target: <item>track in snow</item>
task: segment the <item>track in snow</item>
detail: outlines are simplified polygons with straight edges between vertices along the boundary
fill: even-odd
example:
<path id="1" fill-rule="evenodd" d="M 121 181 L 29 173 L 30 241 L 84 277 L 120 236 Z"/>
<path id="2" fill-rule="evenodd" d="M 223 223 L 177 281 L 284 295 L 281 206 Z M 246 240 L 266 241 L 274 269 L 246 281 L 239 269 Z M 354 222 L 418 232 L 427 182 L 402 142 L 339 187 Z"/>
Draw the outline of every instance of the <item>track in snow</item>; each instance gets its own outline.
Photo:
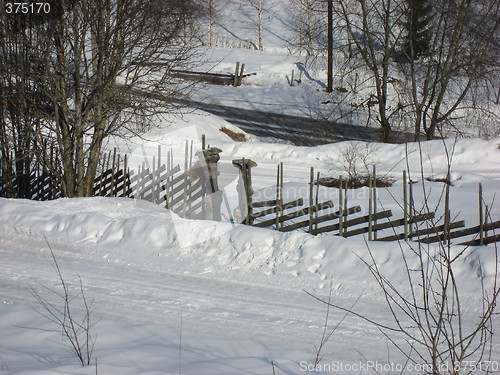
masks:
<path id="1" fill-rule="evenodd" d="M 250 283 L 173 273 L 143 270 L 139 266 L 108 263 L 104 260 L 82 258 L 81 253 L 93 251 L 90 246 L 56 244 L 50 244 L 56 255 L 63 274 L 68 281 L 74 281 L 73 288 L 77 292 L 76 274 L 82 278 L 87 297 L 93 299 L 98 317 L 127 322 L 131 324 L 157 324 L 180 328 L 181 318 L 184 329 L 230 338 L 251 339 L 268 344 L 276 344 L 299 350 L 311 350 L 320 339 L 327 309 L 302 291 L 254 283 Z M 0 265 L 1 298 L 6 301 L 37 306 L 27 289 L 28 284 L 45 293 L 41 285 L 57 289 L 57 278 L 52 267 L 50 254 L 43 239 L 18 234 L 0 240 L 0 255 L 4 260 Z M 374 347 L 380 347 L 380 355 L 385 356 L 386 348 L 379 345 L 382 338 L 375 328 L 360 320 L 349 317 L 340 325 L 332 338 L 332 342 L 339 341 L 342 345 L 332 344 L 330 349 L 338 360 L 352 358 L 352 350 L 374 354 Z M 344 318 L 344 313 L 330 310 L 330 323 L 333 327 Z M 366 307 L 374 319 L 383 319 L 384 311 L 372 305 Z M 353 301 L 334 294 L 335 303 L 349 307 Z M 43 294 L 50 298 L 51 294 Z"/>

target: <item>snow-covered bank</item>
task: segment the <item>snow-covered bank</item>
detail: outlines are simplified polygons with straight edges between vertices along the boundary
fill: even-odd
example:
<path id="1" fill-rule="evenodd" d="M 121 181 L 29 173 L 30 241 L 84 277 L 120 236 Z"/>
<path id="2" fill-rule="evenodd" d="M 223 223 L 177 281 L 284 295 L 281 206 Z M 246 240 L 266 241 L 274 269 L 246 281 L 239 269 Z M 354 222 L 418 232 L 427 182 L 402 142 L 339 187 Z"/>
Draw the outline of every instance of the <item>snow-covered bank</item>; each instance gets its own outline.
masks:
<path id="1" fill-rule="evenodd" d="M 276 373 L 298 374 L 310 369 L 325 321 L 326 307 L 303 292 L 303 289 L 326 299 L 330 291 L 335 304 L 355 310 L 377 321 L 391 323 L 390 315 L 380 291 L 362 260 L 371 259 L 364 237 L 341 238 L 329 233 L 315 237 L 301 231 L 285 233 L 222 222 L 185 220 L 154 204 L 134 199 L 97 197 L 43 202 L 0 199 L 0 316 L 0 373 L 5 374 L 95 374 L 95 367 L 83 368 L 61 345 L 59 333 L 22 328 L 27 326 L 50 330 L 54 328 L 36 312 L 40 308 L 27 289 L 30 285 L 51 300 L 58 299 L 49 291 L 59 288 L 49 249 L 49 244 L 72 291 L 78 291 L 80 276 L 88 299 L 94 299 L 97 338 L 94 355 L 98 360 L 98 374 L 270 374 L 274 362 Z M 243 157 L 251 158 L 259 164 L 253 170 L 255 195 L 264 198 L 275 193 L 276 163 L 283 162 L 285 166 L 285 199 L 307 198 L 309 167 L 313 166 L 324 176 L 346 173 L 340 161 L 348 148 L 357 144 L 370 152 L 370 163 L 376 164 L 378 173 L 395 179 L 393 187 L 379 189 L 378 196 L 385 209 L 392 209 L 395 216 L 401 217 L 401 170 L 408 169 L 414 181 L 415 204 L 420 205 L 425 191 L 434 210 L 443 190 L 443 183 L 426 181 L 426 177 L 442 178 L 447 170 L 447 154 L 453 153 L 451 168 L 451 211 L 470 226 L 477 223 L 477 184 L 482 181 L 485 201 L 490 205 L 493 219 L 498 220 L 498 207 L 493 200 L 500 180 L 498 140 L 446 140 L 404 145 L 367 144 L 346 142 L 309 148 L 265 143 L 255 139 L 250 142 L 234 142 L 218 130 L 227 123 L 215 117 L 196 112 L 154 130 L 144 137 L 114 142 L 121 152 L 130 152 L 132 165 L 149 162 L 159 146 L 179 152 L 179 160 L 183 161 L 185 141 L 190 138 L 199 149 L 200 134 L 206 133 L 206 143 L 221 148 L 220 187 L 227 189 L 237 176 L 230 160 Z M 404 363 L 404 358 L 372 324 L 332 309 L 329 314 L 330 327 L 338 327 L 324 350 L 324 363 L 354 364 L 369 361 Z M 460 288 L 464 327 L 471 327 L 481 312 L 481 279 L 487 287 L 493 282 L 496 262 L 494 245 L 470 249 L 453 263 Z M 418 269 L 418 260 L 407 244 L 370 242 L 368 246 L 385 276 L 405 294 L 408 288 L 401 251 L 412 269 Z M 366 187 L 349 191 L 349 202 L 366 208 Z M 338 200 L 337 189 L 320 187 L 320 200 Z M 496 334 L 493 339 L 492 358 L 500 358 L 500 343 Z M 404 337 L 396 335 L 390 338 L 403 345 Z M 452 245 L 452 253 L 464 248 Z M 499 323 L 495 316 L 494 327 L 498 331 Z M 442 213 L 442 204 L 435 210 Z"/>
<path id="2" fill-rule="evenodd" d="M 38 202 L 1 199 L 0 204 L 0 275 L 2 306 L 1 339 L 2 374 L 94 374 L 94 368 L 81 368 L 74 357 L 62 349 L 60 334 L 23 328 L 30 327 L 50 330 L 55 328 L 32 310 L 40 308 L 26 289 L 30 285 L 51 299 L 55 298 L 43 286 L 56 290 L 57 285 L 47 241 L 55 253 L 63 273 L 72 289 L 78 287 L 78 277 L 82 278 L 87 297 L 94 299 L 95 319 L 105 318 L 96 325 L 97 340 L 94 355 L 98 361 L 99 373 L 112 374 L 266 374 L 271 372 L 271 360 L 283 373 L 301 373 L 301 364 L 312 362 L 324 322 L 325 307 L 303 293 L 303 289 L 325 298 L 331 288 L 334 302 L 350 308 L 356 302 L 356 310 L 378 321 L 391 321 L 379 290 L 360 259 L 369 259 L 364 239 L 344 239 L 329 235 L 314 237 L 304 233 L 281 233 L 270 230 L 238 226 L 224 229 L 219 236 L 212 232 L 230 224 L 194 220 L 181 229 L 174 224 L 168 212 L 153 205 L 128 199 L 86 198 Z M 325 361 L 355 362 L 368 360 L 385 362 L 388 356 L 398 363 L 404 361 L 394 349 L 386 346 L 384 337 L 370 324 L 337 311 L 330 311 L 331 326 L 342 322 L 325 349 Z M 491 284 L 495 269 L 495 250 L 490 247 L 472 248 L 456 262 L 455 271 L 460 282 L 464 324 L 468 327 L 480 315 L 479 275 L 484 274 L 486 285 Z M 370 243 L 370 248 L 385 275 L 405 293 L 406 289 L 404 268 L 397 243 L 384 244 Z M 179 237 L 202 236 L 208 232 L 207 241 L 188 247 L 183 247 Z M 494 336 L 493 357 L 500 355 L 500 342 Z M 418 260 L 406 250 L 410 267 L 417 267 Z M 403 338 L 395 336 L 396 342 L 403 343 Z"/>
<path id="3" fill-rule="evenodd" d="M 36 242 L 47 242 L 63 251 L 63 256 L 77 259 L 81 262 L 112 264 L 125 267 L 132 266 L 144 271 L 177 273 L 264 284 L 293 289 L 321 290 L 333 279 L 350 281 L 354 283 L 370 281 L 358 258 L 368 259 L 367 248 L 363 236 L 347 239 L 330 234 L 316 237 L 300 232 L 281 233 L 273 230 L 213 221 L 180 219 L 174 214 L 151 203 L 125 198 L 98 198 L 62 199 L 44 202 L 0 199 L 0 227 L 3 241 L 14 244 L 16 236 Z M 399 259 L 398 244 L 370 243 L 370 249 L 380 261 L 382 269 L 393 280 L 402 284 L 406 276 L 399 271 L 403 265 Z M 458 271 L 461 280 L 472 281 L 476 276 L 478 264 L 494 264 L 493 252 L 470 249 L 469 257 Z M 486 276 L 493 277 L 492 269 L 486 268 Z M 36 252 L 46 253 L 47 243 Z M 371 293 L 378 287 L 366 286 L 373 289 Z M 190 241 L 189 236 L 198 239 Z M 201 237 L 205 241 L 197 241 Z"/>

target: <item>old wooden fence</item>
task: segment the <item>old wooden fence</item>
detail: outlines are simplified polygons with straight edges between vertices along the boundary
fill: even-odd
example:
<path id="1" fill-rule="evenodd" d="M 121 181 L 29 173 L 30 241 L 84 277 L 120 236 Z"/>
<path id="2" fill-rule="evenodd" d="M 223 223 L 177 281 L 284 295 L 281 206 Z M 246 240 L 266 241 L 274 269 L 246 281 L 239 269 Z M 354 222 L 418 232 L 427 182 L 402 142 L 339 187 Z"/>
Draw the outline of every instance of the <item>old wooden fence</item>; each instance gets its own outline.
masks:
<path id="1" fill-rule="evenodd" d="M 466 229 L 464 220 L 451 221 L 449 205 L 449 185 L 446 185 L 444 217 L 438 220 L 434 212 L 422 212 L 415 209 L 413 202 L 412 184 L 408 182 L 407 174 L 403 171 L 403 216 L 394 218 L 391 210 L 380 210 L 376 185 L 377 178 L 375 167 L 368 181 L 369 195 L 364 210 L 358 205 L 352 205 L 348 200 L 348 183 L 340 179 L 337 200 L 318 201 L 320 176 L 310 169 L 309 196 L 290 200 L 284 198 L 283 189 L 284 163 L 277 165 L 275 194 L 273 200 L 255 201 L 252 185 L 252 169 L 258 165 L 249 159 L 233 160 L 233 165 L 238 168 L 242 188 L 239 195 L 239 207 L 244 206 L 244 215 L 240 219 L 244 224 L 264 228 L 271 228 L 283 232 L 303 230 L 314 235 L 332 233 L 344 237 L 366 235 L 368 240 L 386 241 L 405 240 L 414 240 L 422 243 L 449 242 L 453 239 L 458 239 L 455 243 L 466 245 L 485 245 L 500 241 L 500 235 L 494 231 L 500 228 L 500 221 L 492 221 L 491 209 L 483 200 L 481 183 L 479 186 L 478 204 L 479 224 Z M 184 169 L 174 162 L 172 149 L 163 154 L 160 146 L 152 162 L 144 162 L 132 169 L 129 156 L 120 154 L 115 150 L 109 152 L 102 158 L 99 175 L 94 182 L 94 196 L 127 197 L 145 200 L 164 206 L 183 218 L 221 220 L 221 207 L 223 203 L 223 194 L 218 185 L 218 163 L 220 150 L 216 148 L 205 148 L 204 141 L 197 162 L 193 163 L 193 144 L 186 142 L 184 150 Z M 54 199 L 62 196 L 60 187 L 46 170 L 40 168 L 30 177 L 29 198 L 40 200 Z M 7 186 L 16 188 L 17 180 L 5 181 L 0 180 L 0 196 L 6 196 Z"/>
<path id="2" fill-rule="evenodd" d="M 109 197 L 129 197 L 149 201 L 169 209 L 184 218 L 195 219 L 207 219 L 220 220 L 219 208 L 221 203 L 217 181 L 217 166 L 220 150 L 216 148 L 208 148 L 203 150 L 201 163 L 193 163 L 193 148 L 186 141 L 184 171 L 178 165 L 174 165 L 173 151 L 166 151 L 166 162 L 162 162 L 162 157 L 161 147 L 158 147 L 158 156 L 154 157 L 151 164 L 144 162 L 135 169 L 131 169 L 127 155 L 121 156 L 115 150 L 107 154 L 101 165 L 102 172 L 94 181 L 94 195 Z"/>
<path id="3" fill-rule="evenodd" d="M 449 209 L 449 185 L 446 186 L 444 220 L 438 221 L 434 212 L 418 212 L 413 203 L 412 185 L 408 180 L 406 171 L 403 171 L 403 217 L 394 219 L 391 210 L 378 210 L 377 190 L 376 185 L 377 178 L 375 168 L 368 180 L 369 195 L 367 203 L 368 215 L 358 216 L 362 210 L 359 205 L 348 205 L 348 183 L 340 178 L 340 185 L 337 202 L 330 201 L 318 202 L 319 172 L 315 179 L 314 168 L 310 169 L 309 192 L 309 205 L 303 208 L 304 198 L 288 201 L 283 200 L 283 164 L 277 165 L 276 184 L 276 199 L 267 201 L 253 201 L 251 182 L 252 161 L 247 161 L 242 169 L 245 186 L 246 200 L 248 204 L 248 215 L 244 223 L 249 225 L 272 228 L 284 232 L 302 229 L 314 235 L 331 232 L 343 237 L 348 237 L 366 234 L 368 239 L 380 241 L 413 240 L 425 243 L 448 242 L 452 239 L 468 236 L 474 237 L 459 243 L 465 245 L 485 245 L 500 241 L 500 236 L 494 232 L 500 228 L 500 221 L 492 221 L 490 210 L 483 200 L 481 183 L 479 186 L 479 225 L 458 230 L 454 229 L 466 227 L 463 220 L 451 221 Z"/>
<path id="4" fill-rule="evenodd" d="M 245 65 L 244 63 L 237 62 L 235 69 L 234 74 L 228 73 L 218 73 L 194 71 L 171 69 L 170 72 L 173 77 L 177 77 L 181 79 L 186 80 L 205 82 L 218 85 L 231 85 L 235 87 L 240 86 L 242 83 L 243 78 L 257 74 L 255 73 L 244 73 Z M 171 63 L 167 63 L 159 61 L 157 62 L 147 63 L 142 63 L 142 65 L 161 67 Z"/>

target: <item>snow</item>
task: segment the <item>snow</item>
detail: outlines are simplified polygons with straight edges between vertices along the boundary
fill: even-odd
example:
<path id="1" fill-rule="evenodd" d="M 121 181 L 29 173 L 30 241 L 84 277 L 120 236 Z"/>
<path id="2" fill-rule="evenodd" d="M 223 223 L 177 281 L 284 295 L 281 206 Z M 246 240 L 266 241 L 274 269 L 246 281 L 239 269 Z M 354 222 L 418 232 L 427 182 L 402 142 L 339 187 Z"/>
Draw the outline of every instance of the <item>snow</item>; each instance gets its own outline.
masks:
<path id="1" fill-rule="evenodd" d="M 220 1 L 216 14 L 212 47 L 208 47 L 208 21 L 201 25 L 205 46 L 200 48 L 200 59 L 192 68 L 198 71 L 210 71 L 216 73 L 234 73 L 236 62 L 245 63 L 245 72 L 258 74 L 244 79 L 241 87 L 201 85 L 192 98 L 203 102 L 290 115 L 304 116 L 357 125 L 379 127 L 375 108 L 370 109 L 367 104 L 376 94 L 371 72 L 362 66 L 356 58 L 347 58 L 347 53 L 340 48 L 334 48 L 333 93 L 325 94 L 327 69 L 327 59 L 325 55 L 309 57 L 297 52 L 297 47 L 294 43 L 298 38 L 292 30 L 297 29 L 292 19 L 297 16 L 296 1 L 288 0 L 267 0 L 263 2 L 264 11 L 263 26 L 264 51 L 258 51 L 257 14 L 254 0 Z M 447 136 L 483 137 L 487 138 L 498 137 L 498 124 L 499 106 L 487 103 L 485 98 L 484 111 L 474 113 L 468 109 L 466 103 L 455 111 L 452 126 L 443 125 L 443 130 Z M 388 87 L 388 112 L 395 111 L 398 107 L 405 78 L 398 67 L 393 65 L 388 68 L 392 82 Z M 412 131 L 414 124 L 404 116 L 392 121 L 393 130 Z M 295 80 L 301 81 L 291 86 L 292 70 Z M 452 101 L 453 93 L 443 99 Z M 396 111 L 395 117 L 402 115 Z"/>
<path id="2" fill-rule="evenodd" d="M 409 293 L 401 252 L 406 253 L 409 267 L 417 268 L 417 260 L 409 247 L 415 244 L 366 242 L 363 236 L 344 239 L 329 233 L 314 237 L 300 230 L 286 233 L 223 222 L 186 220 L 155 204 L 133 199 L 95 197 L 41 202 L 0 198 L 0 375 L 94 374 L 208 374 L 230 374 L 373 373 L 353 366 L 369 361 L 405 363 L 405 359 L 372 324 L 336 309 L 329 310 L 328 327 L 338 326 L 323 351 L 322 368 L 311 369 L 325 324 L 326 307 L 303 291 L 325 299 L 330 295 L 336 305 L 352 308 L 378 322 L 391 323 L 391 317 L 378 286 L 363 263 L 373 255 L 385 276 L 404 293 Z M 384 209 L 391 209 L 395 218 L 401 218 L 402 171 L 408 169 L 417 206 L 423 204 L 424 193 L 438 218 L 443 214 L 443 183 L 425 180 L 444 178 L 451 159 L 451 212 L 468 227 L 477 225 L 477 185 L 482 182 L 484 198 L 494 220 L 500 217 L 495 197 L 500 181 L 500 139 L 450 139 L 403 145 L 367 144 L 360 142 L 344 142 L 313 147 L 301 147 L 265 141 L 246 133 L 247 142 L 233 142 L 220 128 L 245 133 L 226 121 L 204 111 L 187 109 L 180 115 L 162 116 L 156 127 L 140 137 L 112 138 L 105 147 L 129 154 L 131 168 L 158 162 L 158 145 L 163 159 L 170 150 L 176 164 L 184 165 L 186 141 L 193 146 L 194 160 L 201 146 L 202 133 L 208 145 L 221 148 L 220 183 L 232 208 L 237 198 L 235 187 L 238 174 L 231 161 L 240 157 L 251 158 L 259 165 L 252 170 L 255 200 L 275 199 L 276 164 L 283 161 L 285 201 L 302 197 L 308 205 L 309 167 L 327 177 L 346 173 L 341 161 L 350 147 L 368 150 L 370 163 L 376 165 L 378 175 L 394 178 L 394 186 L 377 190 Z M 292 69 L 299 74 L 301 57 L 288 54 L 284 21 L 266 25 L 265 51 L 221 47 L 205 48 L 199 68 L 216 72 L 232 72 L 237 61 L 245 63 L 245 71 L 258 74 L 245 79 L 242 87 L 202 86 L 193 98 L 207 102 L 298 115 L 327 116 L 319 104 L 328 99 L 321 90 L 324 71 L 320 68 L 302 73 L 303 85 L 289 86 Z M 31 287 L 53 303 L 60 302 L 54 291 L 60 290 L 50 250 L 52 249 L 71 292 L 78 293 L 80 279 L 87 298 L 93 300 L 96 342 L 91 366 L 81 367 L 55 326 L 40 314 L 41 308 L 29 291 Z M 495 245 L 469 248 L 453 265 L 460 285 L 464 325 L 470 328 L 481 312 L 481 280 L 487 288 L 494 282 L 497 262 Z M 217 27 L 220 44 L 255 43 L 254 26 L 247 22 L 245 26 Z M 367 213 L 367 188 L 348 191 L 349 205 L 361 205 L 360 216 Z M 221 17 L 250 20 L 250 8 L 229 5 Z M 492 360 L 500 360 L 499 319 L 495 315 Z M 339 202 L 337 189 L 319 187 L 319 201 Z M 285 14 L 285 1 L 270 0 L 267 16 Z M 353 371 L 327 369 L 326 364 L 348 364 Z M 84 311 L 78 297 L 73 301 L 77 315 Z M 396 335 L 391 339 L 403 346 L 405 337 Z M 464 249 L 456 244 L 451 247 L 455 253 Z M 400 373 L 382 370 L 377 373 Z"/>
<path id="3" fill-rule="evenodd" d="M 315 237 L 300 231 L 285 233 L 222 222 L 185 220 L 152 203 L 125 198 L 102 198 L 96 197 L 42 202 L 0 199 L 1 306 L 0 368 L 3 374 L 93 374 L 96 366 L 81 367 L 73 356 L 65 350 L 60 333 L 51 332 L 55 327 L 39 314 L 40 308 L 26 288 L 31 287 L 50 299 L 56 298 L 49 290 L 57 290 L 58 284 L 49 249 L 50 245 L 69 284 L 75 289 L 81 277 L 86 295 L 94 301 L 97 339 L 94 353 L 99 373 L 114 374 L 263 374 L 272 373 L 272 362 L 277 373 L 302 373 L 313 360 L 321 335 L 326 309 L 303 290 L 327 299 L 330 289 L 336 304 L 350 308 L 358 298 L 355 309 L 379 321 L 389 321 L 388 312 L 380 292 L 361 260 L 368 259 L 368 248 L 362 236 L 345 239 L 329 233 Z M 500 179 L 498 141 L 461 140 L 423 142 L 421 154 L 414 145 L 371 144 L 379 173 L 388 173 L 397 180 L 393 187 L 379 190 L 380 201 L 399 214 L 399 203 L 390 196 L 401 197 L 401 170 L 408 166 L 415 183 L 416 200 L 421 201 L 420 154 L 424 161 L 424 176 L 440 177 L 446 171 L 444 143 L 454 151 L 452 167 L 452 210 L 470 226 L 477 222 L 477 183 L 482 181 L 486 202 L 493 200 Z M 258 142 L 233 142 L 216 130 L 223 120 L 214 120 L 207 130 L 207 142 L 223 149 L 221 164 L 241 155 L 255 159 L 259 165 L 253 169 L 256 194 L 271 194 L 277 161 L 284 161 L 287 200 L 299 195 L 307 197 L 308 166 L 312 166 L 334 175 L 342 170 L 339 166 L 325 165 L 340 157 L 348 142 L 308 148 Z M 332 327 L 342 321 L 324 350 L 324 363 L 356 363 L 360 361 L 402 361 L 401 356 L 371 324 L 333 310 L 328 319 Z M 457 262 L 455 269 L 462 293 L 464 319 L 470 326 L 479 313 L 480 274 L 488 286 L 494 281 L 495 248 L 491 245 L 483 248 L 471 248 Z M 398 243 L 371 243 L 369 247 L 386 277 L 405 291 L 407 287 Z M 183 132 L 180 122 L 163 129 L 171 144 L 181 143 Z M 366 205 L 366 188 L 350 191 L 349 203 Z M 155 151 L 161 133 L 159 129 L 142 142 L 145 150 Z M 432 203 L 441 195 L 443 183 L 426 181 Z M 337 200 L 336 189 L 320 187 L 320 198 Z M 492 358 L 500 358 L 500 344 L 495 335 Z M 417 258 L 408 257 L 409 264 L 416 267 Z M 498 218 L 498 209 L 493 205 L 492 217 Z M 191 129 L 193 120 L 188 120 L 184 129 Z M 463 247 L 453 246 L 453 251 L 460 251 Z M 403 243 L 402 249 L 411 254 Z M 395 337 L 402 344 L 403 337 Z"/>

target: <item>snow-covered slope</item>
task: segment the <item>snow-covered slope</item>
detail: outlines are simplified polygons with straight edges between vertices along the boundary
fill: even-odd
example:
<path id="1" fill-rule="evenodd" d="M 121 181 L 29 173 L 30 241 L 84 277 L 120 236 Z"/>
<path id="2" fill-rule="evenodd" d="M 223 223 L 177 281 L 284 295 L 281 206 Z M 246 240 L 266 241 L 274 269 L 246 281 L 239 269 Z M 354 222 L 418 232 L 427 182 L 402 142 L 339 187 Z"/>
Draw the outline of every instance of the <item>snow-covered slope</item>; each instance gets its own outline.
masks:
<path id="1" fill-rule="evenodd" d="M 374 325 L 336 309 L 328 311 L 328 327 L 335 331 L 323 350 L 323 364 L 350 365 L 351 371 L 310 370 L 325 326 L 326 307 L 303 291 L 327 299 L 331 293 L 332 302 L 389 325 L 393 323 L 382 294 L 362 260 L 370 259 L 369 249 L 385 275 L 403 294 L 409 292 L 401 253 L 406 254 L 409 267 L 417 268 L 417 260 L 407 244 L 366 242 L 363 237 L 344 239 L 331 233 L 315 237 L 300 231 L 285 233 L 222 222 L 185 220 L 152 203 L 122 198 L 81 198 L 40 202 L 0 199 L 0 375 L 76 374 L 81 375 L 239 374 L 364 373 L 358 366 L 368 362 L 405 364 L 405 358 Z M 486 141 L 475 139 L 446 140 L 404 145 L 341 143 L 309 148 L 266 142 L 246 134 L 247 142 L 234 142 L 219 129 L 244 133 L 221 118 L 199 111 L 186 110 L 181 116 L 165 116 L 154 129 L 141 137 L 111 139 L 105 147 L 129 154 L 130 167 L 152 162 L 160 144 L 163 152 L 173 151 L 175 162 L 183 163 L 186 139 L 197 150 L 205 133 L 207 144 L 221 148 L 220 181 L 229 201 L 237 198 L 232 189 L 238 174 L 230 161 L 244 156 L 258 162 L 252 172 L 256 199 L 274 199 L 277 163 L 284 162 L 285 201 L 303 197 L 308 204 L 310 166 L 327 177 L 346 173 L 342 162 L 349 150 L 357 147 L 377 169 L 377 174 L 395 179 L 393 187 L 377 190 L 383 209 L 391 209 L 395 217 L 401 217 L 402 170 L 409 170 L 417 206 L 422 204 L 424 193 L 439 216 L 443 213 L 443 183 L 426 181 L 425 177 L 444 178 L 451 155 L 451 215 L 471 226 L 477 224 L 477 183 L 482 182 L 485 202 L 490 206 L 492 219 L 499 220 L 500 214 L 495 198 L 500 181 L 500 139 Z M 266 0 L 266 23 L 264 37 L 265 51 L 228 48 L 256 44 L 255 18 L 246 1 L 237 0 L 223 8 L 217 28 L 218 47 L 200 48 L 202 58 L 196 69 L 217 72 L 233 72 L 236 62 L 245 63 L 245 71 L 258 73 L 245 79 L 241 87 L 201 86 L 193 99 L 222 104 L 289 114 L 327 117 L 332 114 L 325 103 L 332 99 L 323 92 L 325 72 L 321 64 L 305 69 L 303 57 L 287 53 L 290 40 L 286 23 L 287 1 Z M 91 367 L 81 367 L 56 327 L 39 313 L 43 311 L 29 290 L 33 289 L 50 302 L 61 302 L 52 291 L 61 291 L 50 250 L 51 248 L 72 294 L 79 295 L 80 279 L 88 301 L 93 300 L 96 342 Z M 487 287 L 493 283 L 497 261 L 494 245 L 470 249 L 453 264 L 460 284 L 464 328 L 476 323 L 481 307 L 481 279 Z M 367 213 L 367 188 L 349 191 L 349 205 L 361 205 L 360 216 Z M 491 359 L 500 360 L 499 320 L 495 315 Z M 338 190 L 320 186 L 319 201 L 338 200 Z M 356 124 L 366 124 L 365 114 L 346 119 Z M 302 85 L 289 86 L 292 72 L 302 80 Z M 364 101 L 371 94 L 365 90 L 352 100 Z M 76 313 L 83 313 L 80 298 L 74 299 Z M 404 345 L 404 337 L 393 335 L 395 343 Z M 376 373 L 400 373 L 383 369 Z M 453 253 L 464 247 L 452 246 Z"/>
<path id="2" fill-rule="evenodd" d="M 327 298 L 330 291 L 335 304 L 351 308 L 378 321 L 390 322 L 389 313 L 379 289 L 360 259 L 368 259 L 368 248 L 363 237 L 345 239 L 329 234 L 314 237 L 304 232 L 282 233 L 223 222 L 183 220 L 166 210 L 150 203 L 123 198 L 82 198 L 40 202 L 0 199 L 0 295 L 1 301 L 0 370 L 6 374 L 94 374 L 96 368 L 80 368 L 75 358 L 63 349 L 61 334 L 27 328 L 50 330 L 55 327 L 35 312 L 41 310 L 27 288 L 32 287 L 51 301 L 58 300 L 50 290 L 57 290 L 58 284 L 49 248 L 53 250 L 63 274 L 72 290 L 77 292 L 80 276 L 87 297 L 94 300 L 97 338 L 94 352 L 99 373 L 112 374 L 269 374 L 274 362 L 276 373 L 301 373 L 305 365 L 312 363 L 325 320 L 326 308 L 302 290 Z M 284 161 L 287 198 L 307 191 L 309 165 L 333 176 L 342 170 L 334 161 L 339 159 L 348 143 L 306 148 L 257 142 L 235 143 L 216 130 L 204 129 L 209 135 L 207 141 L 223 150 L 221 163 L 228 163 L 235 157 L 250 157 L 258 162 L 253 175 L 257 195 L 271 190 L 277 161 Z M 472 226 L 477 222 L 477 182 L 483 182 L 486 202 L 492 202 L 500 178 L 498 141 L 461 140 L 444 142 L 454 151 L 452 167 L 452 212 Z M 402 362 L 403 358 L 373 325 L 337 310 L 330 310 L 329 327 L 339 326 L 324 350 L 324 362 L 357 363 L 361 361 Z M 421 189 L 420 159 L 424 160 L 424 176 L 439 176 L 446 171 L 443 141 L 422 143 L 422 153 L 413 145 L 372 145 L 379 173 L 391 175 L 397 180 L 393 187 L 379 190 L 379 199 L 398 214 L 398 199 L 401 195 L 400 171 L 407 167 L 417 181 L 415 191 Z M 465 326 L 471 326 L 480 312 L 480 274 L 487 286 L 493 282 L 496 261 L 494 246 L 471 248 L 455 262 L 455 270 L 460 286 Z M 368 246 L 385 275 L 405 293 L 407 289 L 401 256 L 403 250 L 411 267 L 416 267 L 417 260 L 405 244 L 371 242 Z M 154 151 L 158 142 L 182 143 L 182 128 L 178 123 L 160 139 L 142 140 L 145 152 Z M 432 201 L 436 201 L 442 192 L 442 183 L 426 181 Z M 364 188 L 351 191 L 350 203 L 367 204 Z M 336 189 L 320 188 L 320 197 L 337 200 Z M 500 343 L 495 335 L 493 345 L 493 358 L 500 358 Z M 493 204 L 492 217 L 498 218 L 498 208 Z M 403 344 L 403 338 L 396 335 L 393 340 Z"/>

